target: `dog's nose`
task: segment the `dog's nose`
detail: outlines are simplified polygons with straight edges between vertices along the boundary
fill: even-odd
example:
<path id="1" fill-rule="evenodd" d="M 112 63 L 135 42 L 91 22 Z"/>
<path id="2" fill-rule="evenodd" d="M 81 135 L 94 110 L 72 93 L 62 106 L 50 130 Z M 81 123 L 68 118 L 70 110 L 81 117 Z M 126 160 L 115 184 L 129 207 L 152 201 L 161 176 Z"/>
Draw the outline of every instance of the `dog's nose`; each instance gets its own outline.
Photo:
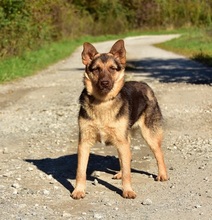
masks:
<path id="1" fill-rule="evenodd" d="M 100 83 L 102 87 L 106 88 L 109 87 L 109 81 L 105 80 L 102 80 Z"/>

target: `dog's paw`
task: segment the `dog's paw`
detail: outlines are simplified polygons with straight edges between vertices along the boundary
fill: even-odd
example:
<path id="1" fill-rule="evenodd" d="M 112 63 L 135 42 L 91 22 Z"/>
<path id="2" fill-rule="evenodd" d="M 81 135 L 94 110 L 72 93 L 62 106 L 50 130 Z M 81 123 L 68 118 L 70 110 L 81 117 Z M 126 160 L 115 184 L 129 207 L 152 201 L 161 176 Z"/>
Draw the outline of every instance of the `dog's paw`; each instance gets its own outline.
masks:
<path id="1" fill-rule="evenodd" d="M 124 190 L 123 193 L 123 197 L 129 199 L 135 199 L 136 197 L 136 193 L 132 190 Z"/>
<path id="2" fill-rule="evenodd" d="M 120 170 L 118 173 L 113 176 L 113 179 L 122 179 L 122 172 Z"/>
<path id="3" fill-rule="evenodd" d="M 85 192 L 83 191 L 78 190 L 74 190 L 71 195 L 72 198 L 75 199 L 81 199 L 85 197 Z"/>
<path id="4" fill-rule="evenodd" d="M 169 179 L 167 174 L 166 173 L 164 174 L 158 174 L 157 178 L 156 176 L 156 181 L 162 181 L 160 182 L 167 181 Z"/>

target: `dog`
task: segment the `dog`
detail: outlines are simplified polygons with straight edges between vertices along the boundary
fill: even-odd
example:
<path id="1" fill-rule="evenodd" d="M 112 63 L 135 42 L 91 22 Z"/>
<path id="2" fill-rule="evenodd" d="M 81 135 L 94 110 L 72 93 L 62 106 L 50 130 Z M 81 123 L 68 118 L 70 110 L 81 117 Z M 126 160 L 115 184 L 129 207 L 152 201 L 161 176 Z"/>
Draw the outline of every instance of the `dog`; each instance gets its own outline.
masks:
<path id="1" fill-rule="evenodd" d="M 131 81 L 125 82 L 126 51 L 123 40 L 118 40 L 112 47 L 109 53 L 98 53 L 95 47 L 91 44 L 87 42 L 83 44 L 82 61 L 85 66 L 84 79 L 83 77 L 84 89 L 81 94 L 79 100 L 81 106 L 79 112 L 78 120 L 79 126 L 78 161 L 76 180 L 76 186 L 71 195 L 73 199 L 80 199 L 85 197 L 86 177 L 86 171 L 89 157 L 90 149 L 96 142 L 103 142 L 107 145 L 112 145 L 117 148 L 121 170 L 113 177 L 117 179 L 122 179 L 123 192 L 122 196 L 125 198 L 134 199 L 136 195 L 131 186 L 131 162 L 130 139 L 130 132 L 131 128 L 136 126 L 140 127 L 142 135 L 154 154 L 158 167 L 158 175 L 156 179 L 159 181 L 166 181 L 168 178 L 161 145 L 163 136 L 162 121 L 162 114 L 156 98 L 152 89 L 144 82 Z"/>

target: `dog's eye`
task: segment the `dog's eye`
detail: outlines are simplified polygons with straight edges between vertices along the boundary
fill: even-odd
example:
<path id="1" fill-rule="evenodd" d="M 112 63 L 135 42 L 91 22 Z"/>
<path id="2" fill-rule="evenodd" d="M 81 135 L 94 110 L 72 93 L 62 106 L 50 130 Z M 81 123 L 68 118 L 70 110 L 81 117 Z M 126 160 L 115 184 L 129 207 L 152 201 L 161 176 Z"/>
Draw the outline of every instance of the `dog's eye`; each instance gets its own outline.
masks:
<path id="1" fill-rule="evenodd" d="M 114 66 L 110 66 L 110 68 L 113 72 L 114 71 L 118 69 Z"/>
<path id="2" fill-rule="evenodd" d="M 100 68 L 98 67 L 94 67 L 96 68 L 92 68 L 91 71 L 94 72 L 98 72 Z"/>

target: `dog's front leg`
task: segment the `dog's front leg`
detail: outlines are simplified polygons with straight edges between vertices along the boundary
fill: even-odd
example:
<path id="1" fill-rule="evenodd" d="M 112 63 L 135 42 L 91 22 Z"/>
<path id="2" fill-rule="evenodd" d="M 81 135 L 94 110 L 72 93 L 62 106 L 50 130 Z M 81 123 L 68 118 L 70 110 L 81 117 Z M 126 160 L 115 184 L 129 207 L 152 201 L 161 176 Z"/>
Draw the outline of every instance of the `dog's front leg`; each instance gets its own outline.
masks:
<path id="1" fill-rule="evenodd" d="M 113 179 L 122 179 L 122 174 L 121 165 L 122 163 L 120 157 L 119 157 L 120 171 L 117 172 L 113 177 Z"/>
<path id="2" fill-rule="evenodd" d="M 136 193 L 133 190 L 131 184 L 131 156 L 130 145 L 127 141 L 127 143 L 123 143 L 119 145 L 118 150 L 119 158 L 120 158 L 122 177 L 123 193 L 123 197 L 126 198 L 133 199 L 136 197 Z"/>
<path id="3" fill-rule="evenodd" d="M 76 186 L 74 190 L 71 195 L 73 199 L 80 199 L 85 197 L 86 179 L 86 173 L 87 167 L 90 151 L 90 145 L 89 145 L 85 143 L 79 143 L 78 148 L 78 163 L 76 179 Z"/>

